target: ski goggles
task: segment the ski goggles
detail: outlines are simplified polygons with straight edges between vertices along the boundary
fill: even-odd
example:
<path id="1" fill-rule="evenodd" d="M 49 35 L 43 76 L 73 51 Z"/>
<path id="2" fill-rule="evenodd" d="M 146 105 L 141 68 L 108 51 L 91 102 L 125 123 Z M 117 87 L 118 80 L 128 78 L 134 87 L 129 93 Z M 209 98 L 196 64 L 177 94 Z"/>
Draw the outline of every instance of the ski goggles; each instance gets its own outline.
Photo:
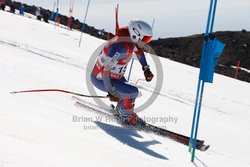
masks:
<path id="1" fill-rule="evenodd" d="M 152 37 L 153 36 L 144 36 L 142 39 L 143 42 L 145 43 L 149 43 L 151 41 Z"/>

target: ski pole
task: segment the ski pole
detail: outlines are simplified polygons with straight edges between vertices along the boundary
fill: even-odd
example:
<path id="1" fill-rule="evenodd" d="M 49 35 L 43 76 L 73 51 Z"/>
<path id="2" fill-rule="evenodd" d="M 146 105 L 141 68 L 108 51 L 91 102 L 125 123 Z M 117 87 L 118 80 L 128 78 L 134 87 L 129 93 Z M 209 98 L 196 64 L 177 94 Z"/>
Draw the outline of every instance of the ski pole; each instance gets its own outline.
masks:
<path id="1" fill-rule="evenodd" d="M 57 89 L 40 89 L 36 90 L 30 90 L 14 91 L 9 93 L 13 94 L 24 93 L 41 92 L 59 92 L 71 94 L 83 97 L 96 98 L 108 98 L 108 94 L 107 96 L 98 96 L 86 95 L 82 94 L 69 91 L 65 90 Z"/>

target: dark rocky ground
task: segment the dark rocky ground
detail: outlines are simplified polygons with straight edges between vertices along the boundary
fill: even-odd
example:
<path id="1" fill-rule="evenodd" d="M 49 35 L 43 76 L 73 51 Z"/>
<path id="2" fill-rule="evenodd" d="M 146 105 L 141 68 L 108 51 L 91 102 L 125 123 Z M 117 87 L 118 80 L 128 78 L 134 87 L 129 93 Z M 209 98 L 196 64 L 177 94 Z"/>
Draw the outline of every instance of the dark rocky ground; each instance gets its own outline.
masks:
<path id="1" fill-rule="evenodd" d="M 231 77 L 235 77 L 235 69 L 231 66 L 236 66 L 238 60 L 240 63 L 240 67 L 250 70 L 250 32 L 243 30 L 241 31 L 234 31 L 216 32 L 214 35 L 221 41 L 226 44 L 225 48 L 221 57 L 219 61 L 219 64 L 216 68 L 216 73 L 222 74 Z M 202 45 L 204 38 L 204 33 L 199 35 L 194 35 L 185 37 L 160 39 L 150 42 L 150 44 L 157 54 L 158 55 L 179 62 L 196 67 L 199 67 L 200 63 L 201 53 L 202 49 Z M 108 33 L 103 30 L 99 30 L 85 24 L 84 27 L 84 32 L 96 37 L 101 38 L 106 40 L 108 37 Z M 243 81 L 250 82 L 250 73 L 244 70 L 239 70 L 238 79 Z M 80 31 L 84 24 L 78 20 L 73 18 L 73 23 L 72 28 Z M 35 12 L 37 8 L 36 6 L 30 6 L 24 3 L 25 12 L 30 13 L 35 15 Z M 9 0 L 6 0 L 6 5 L 10 6 L 13 5 L 15 9 L 19 9 L 22 3 Z M 60 14 L 58 15 L 61 19 L 61 25 L 67 25 L 68 21 L 68 17 Z M 51 16 L 51 10 L 41 8 L 41 14 L 44 16 Z M 111 32 L 109 35 L 111 39 L 114 36 Z"/>
<path id="2" fill-rule="evenodd" d="M 236 66 L 239 59 L 240 63 L 240 67 L 250 70 L 250 33 L 245 30 L 241 31 L 232 31 L 216 32 L 214 35 L 221 41 L 226 44 L 223 52 L 219 60 L 219 64 L 216 68 L 216 72 L 230 77 L 235 77 L 235 69 L 231 66 Z M 196 67 L 200 67 L 200 61 L 202 48 L 202 44 L 204 39 L 204 34 L 199 35 L 195 35 L 186 37 L 174 38 L 159 39 L 151 42 L 152 47 L 159 56 L 168 58 L 172 60 Z M 250 73 L 244 70 L 239 70 L 238 79 L 248 82 L 250 82 Z"/>

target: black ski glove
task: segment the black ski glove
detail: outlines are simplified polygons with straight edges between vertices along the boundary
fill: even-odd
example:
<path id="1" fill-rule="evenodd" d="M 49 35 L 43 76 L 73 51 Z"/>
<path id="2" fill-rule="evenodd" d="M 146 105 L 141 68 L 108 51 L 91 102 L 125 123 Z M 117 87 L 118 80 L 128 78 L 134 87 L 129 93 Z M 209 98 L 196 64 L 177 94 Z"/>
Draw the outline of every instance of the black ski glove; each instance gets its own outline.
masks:
<path id="1" fill-rule="evenodd" d="M 152 80 L 154 76 L 150 69 L 148 65 L 144 66 L 142 68 L 144 72 L 145 80 L 149 82 L 150 81 Z"/>

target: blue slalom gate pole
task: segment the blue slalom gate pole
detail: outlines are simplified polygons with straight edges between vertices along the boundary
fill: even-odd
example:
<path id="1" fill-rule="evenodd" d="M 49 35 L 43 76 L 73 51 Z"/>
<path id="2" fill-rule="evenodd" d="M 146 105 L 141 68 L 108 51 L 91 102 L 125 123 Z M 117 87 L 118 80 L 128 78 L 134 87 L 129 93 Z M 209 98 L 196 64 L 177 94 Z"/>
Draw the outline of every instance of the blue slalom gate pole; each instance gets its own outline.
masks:
<path id="1" fill-rule="evenodd" d="M 194 140 L 196 140 L 194 134 L 194 130 L 197 125 L 197 122 L 197 108 L 199 113 L 201 111 L 199 111 L 200 105 L 203 103 L 201 102 L 200 102 L 202 95 L 203 97 L 202 93 L 203 94 L 204 83 L 200 78 L 201 74 L 200 72 L 199 76 L 197 89 L 195 105 L 194 110 L 192 125 L 190 138 L 189 145 L 189 152 L 191 152 L 191 148 L 196 148 L 196 143 L 194 146 Z M 203 45 L 202 55 L 207 54 L 208 54 L 208 41 L 205 41 Z M 207 38 L 208 34 L 208 30 L 206 33 L 206 37 L 204 38 Z M 201 114 L 198 114 L 198 116 L 199 115 Z"/>
<path id="2" fill-rule="evenodd" d="M 197 143 L 198 126 L 199 124 L 200 114 L 202 103 L 204 89 L 204 85 L 205 85 L 204 81 L 202 81 L 201 88 L 201 92 L 199 98 L 198 107 L 197 118 L 196 122 L 195 131 L 193 143 L 192 148 L 193 148 L 192 150 L 192 154 L 191 161 L 194 162 L 195 152 L 196 147 Z"/>
<path id="3" fill-rule="evenodd" d="M 191 148 L 193 147 L 194 139 L 194 131 L 196 119 L 197 111 L 198 102 L 200 98 L 200 86 L 201 82 L 200 77 L 200 73 L 199 76 L 197 89 L 196 98 L 194 110 L 193 119 L 192 123 L 191 132 L 189 144 L 189 152 L 191 152 Z M 205 36 L 207 37 L 208 35 L 210 20 L 212 10 L 213 0 L 211 0 L 210 3 L 209 11 L 208 16 L 206 29 L 206 33 Z M 207 49 L 203 47 L 203 53 L 204 51 L 205 50 L 207 50 Z M 208 45 L 202 45 L 206 47 Z"/>
<path id="4" fill-rule="evenodd" d="M 57 5 L 55 19 L 54 17 L 55 24 L 56 26 L 56 22 L 59 14 L 59 0 L 57 0 Z"/>
<path id="5" fill-rule="evenodd" d="M 81 34 L 78 47 L 82 46 L 81 45 L 81 43 L 83 32 L 85 28 L 86 20 L 88 12 L 90 1 L 91 0 L 88 0 L 87 6 L 84 19 L 83 25 L 81 30 Z"/>
<path id="6" fill-rule="evenodd" d="M 190 137 L 189 146 L 189 152 L 191 152 L 191 148 L 193 147 L 192 142 L 193 144 L 193 139 L 194 127 L 196 119 L 197 110 L 197 106 L 200 94 L 200 86 L 201 80 L 198 80 L 198 84 L 197 88 L 196 99 L 194 110 L 194 113 L 192 123 L 191 133 Z"/>
<path id="7" fill-rule="evenodd" d="M 129 82 L 132 69 L 134 60 L 134 58 L 132 58 L 132 60 L 130 68 L 128 77 L 127 82 Z"/>
<path id="8" fill-rule="evenodd" d="M 54 21 L 54 28 L 56 28 L 56 25 L 59 13 L 59 0 L 57 0 L 57 4 L 55 5 L 57 5 L 56 10 Z"/>
<path id="9" fill-rule="evenodd" d="M 205 38 L 203 44 L 201 63 L 200 71 L 199 76 L 197 88 L 196 99 L 194 108 L 194 112 L 192 122 L 191 133 L 189 143 L 189 152 L 192 152 L 191 159 L 192 162 L 194 162 L 195 155 L 195 151 L 197 144 L 197 137 L 198 133 L 200 116 L 204 91 L 205 82 L 209 82 L 212 83 L 213 81 L 214 69 L 218 61 L 218 59 L 222 52 L 224 47 L 224 44 L 218 41 L 213 35 L 213 29 L 214 23 L 217 4 L 217 0 L 211 0 L 210 3 L 206 28 Z"/>
<path id="10" fill-rule="evenodd" d="M 56 1 L 54 1 L 53 10 L 51 13 L 50 20 L 53 21 L 54 19 L 53 20 L 55 12 Z"/>

